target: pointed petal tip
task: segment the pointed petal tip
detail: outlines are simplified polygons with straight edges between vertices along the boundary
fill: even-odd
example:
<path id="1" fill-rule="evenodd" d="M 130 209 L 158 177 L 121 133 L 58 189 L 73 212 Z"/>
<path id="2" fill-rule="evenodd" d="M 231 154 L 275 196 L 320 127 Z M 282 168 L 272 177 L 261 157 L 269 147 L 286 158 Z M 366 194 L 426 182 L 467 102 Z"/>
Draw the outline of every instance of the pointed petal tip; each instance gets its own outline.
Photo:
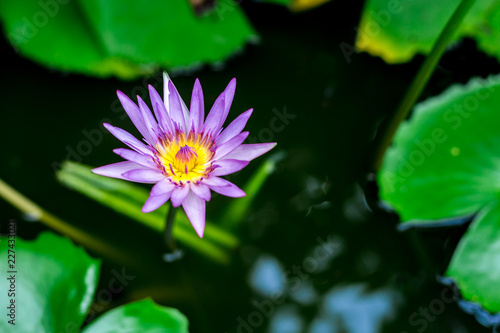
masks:
<path id="1" fill-rule="evenodd" d="M 126 150 L 127 151 L 129 150 L 125 148 L 116 148 L 112 150 L 112 152 L 120 156 L 122 156 Z"/>
<path id="2" fill-rule="evenodd" d="M 168 87 L 168 83 L 172 81 L 170 77 L 166 71 L 163 71 L 163 87 L 164 93 L 165 93 L 167 89 L 170 90 L 170 89 L 166 88 Z M 163 97 L 166 98 L 166 96 Z"/>
<path id="3" fill-rule="evenodd" d="M 203 94 L 202 86 L 198 78 L 196 78 L 196 79 L 193 86 L 193 94 L 196 93 L 200 94 L 202 98 Z"/>
<path id="4" fill-rule="evenodd" d="M 134 169 L 142 167 L 136 163 L 128 161 L 119 162 L 98 167 L 91 170 L 92 173 L 97 175 L 114 178 L 124 179 L 121 174 Z"/>
<path id="5" fill-rule="evenodd" d="M 228 94 L 229 98 L 230 96 L 231 102 L 235 92 L 236 86 L 236 78 L 233 78 L 228 84 L 225 90 L 224 89 L 225 94 Z"/>
<path id="6" fill-rule="evenodd" d="M 110 177 L 107 175 L 109 174 L 104 171 L 103 170 L 102 168 L 106 167 L 104 166 L 100 166 L 102 167 L 97 167 L 93 169 L 90 170 L 91 173 L 97 175 L 106 177 Z"/>
<path id="7" fill-rule="evenodd" d="M 238 135 L 241 135 L 241 137 L 243 140 L 244 141 L 240 143 L 240 145 L 244 143 L 243 142 L 247 139 L 249 135 L 249 131 L 243 131 Z"/>
<path id="8" fill-rule="evenodd" d="M 241 113 L 238 117 L 244 116 L 245 117 L 248 119 L 252 114 L 254 110 L 255 109 L 251 108 Z"/>
<path id="9" fill-rule="evenodd" d="M 217 183 L 217 185 L 209 185 L 210 189 L 213 191 L 228 197 L 237 198 L 246 196 L 246 193 L 241 189 L 232 183 L 222 178 L 214 177 L 219 179 L 216 179 Z M 214 183 L 215 179 L 211 182 Z"/>
<path id="10" fill-rule="evenodd" d="M 133 102 L 126 94 L 119 90 L 117 90 L 117 96 L 122 104 L 122 106 L 124 102 L 129 101 L 133 103 Z"/>
<path id="11" fill-rule="evenodd" d="M 234 96 L 236 87 L 236 78 L 233 78 L 228 84 L 225 90 L 224 91 L 225 96 L 227 94 L 229 98 L 227 98 L 231 100 L 231 103 Z"/>
<path id="12" fill-rule="evenodd" d="M 223 176 L 231 174 L 239 171 L 246 167 L 249 163 L 249 161 L 246 161 L 226 159 L 227 160 L 222 160 L 215 162 L 218 167 L 213 170 L 212 173 L 215 176 Z"/>
<path id="13" fill-rule="evenodd" d="M 105 166 L 100 166 L 102 167 L 97 167 L 90 170 L 91 172 L 92 173 L 96 175 L 101 175 L 100 169 Z"/>
<path id="14" fill-rule="evenodd" d="M 142 208 L 141 207 L 141 212 L 146 214 L 149 213 L 153 212 L 154 211 L 160 207 L 155 207 L 150 205 L 147 203 L 146 202 Z"/>
<path id="15" fill-rule="evenodd" d="M 192 192 L 189 193 L 182 205 L 187 216 L 193 227 L 200 238 L 204 237 L 203 236 L 206 222 L 205 218 L 206 204 L 204 200 L 200 198 Z"/>
<path id="16" fill-rule="evenodd" d="M 246 194 L 243 190 L 239 189 L 241 191 L 232 191 L 230 195 L 228 195 L 224 193 L 220 193 L 220 194 L 233 198 L 241 198 L 246 196 Z"/>
<path id="17" fill-rule="evenodd" d="M 196 229 L 195 227 L 195 230 L 197 234 L 200 238 L 203 238 L 204 234 L 205 227 L 204 229 L 204 227 L 200 229 Z"/>

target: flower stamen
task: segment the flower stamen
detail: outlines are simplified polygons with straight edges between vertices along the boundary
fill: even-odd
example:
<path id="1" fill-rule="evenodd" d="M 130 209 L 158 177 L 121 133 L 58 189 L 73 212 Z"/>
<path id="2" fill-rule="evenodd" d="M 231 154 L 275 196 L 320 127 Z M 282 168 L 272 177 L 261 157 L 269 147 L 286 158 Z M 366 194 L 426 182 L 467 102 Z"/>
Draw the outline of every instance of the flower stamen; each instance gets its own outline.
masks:
<path id="1" fill-rule="evenodd" d="M 206 177 L 212 170 L 212 160 L 214 153 L 214 143 L 204 138 L 202 134 L 191 133 L 187 136 L 183 133 L 179 133 L 178 135 L 169 137 L 165 136 L 159 140 L 157 144 L 154 148 L 156 162 L 170 180 L 182 186 L 187 183 L 195 183 L 201 181 L 202 177 Z"/>
<path id="2" fill-rule="evenodd" d="M 175 158 L 179 160 L 184 163 L 189 163 L 194 157 L 198 158 L 198 156 L 195 150 L 191 147 L 187 145 L 183 145 L 185 146 L 180 147 L 179 151 L 176 153 Z"/>

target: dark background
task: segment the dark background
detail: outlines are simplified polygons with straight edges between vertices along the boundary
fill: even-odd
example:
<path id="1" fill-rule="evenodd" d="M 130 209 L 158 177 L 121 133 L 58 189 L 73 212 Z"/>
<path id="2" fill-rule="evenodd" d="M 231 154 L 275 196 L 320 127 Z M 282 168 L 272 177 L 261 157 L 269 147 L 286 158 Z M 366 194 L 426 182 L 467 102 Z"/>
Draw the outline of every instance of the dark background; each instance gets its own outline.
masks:
<path id="1" fill-rule="evenodd" d="M 147 100 L 146 89 L 148 82 L 161 91 L 161 74 L 129 82 L 112 79 L 100 79 L 52 71 L 17 55 L 4 39 L 0 42 L 3 61 L 0 89 L 2 104 L 0 177 L 47 210 L 114 246 L 135 254 L 141 259 L 140 266 L 125 267 L 127 273 L 136 276 L 111 302 L 98 302 L 97 313 L 136 299 L 151 296 L 159 303 L 178 308 L 188 317 L 192 332 L 233 332 L 238 330 L 238 316 L 246 320 L 256 309 L 251 300 L 261 302 L 265 299 L 249 286 L 249 273 L 262 255 L 276 258 L 286 270 L 301 262 L 318 243 L 316 239 L 333 235 L 341 246 L 341 252 L 322 272 L 308 275 L 307 280 L 317 292 L 316 300 L 305 304 L 290 297 L 258 327 L 250 328 L 256 332 L 312 332 L 311 323 L 320 316 L 338 323 L 343 320 L 323 314 L 324 295 L 335 289 L 364 284 L 366 300 L 383 290 L 395 295 L 392 303 L 365 302 L 363 307 L 348 297 L 344 300 L 347 320 L 359 326 L 354 329 L 344 322 L 338 332 L 489 332 L 454 304 L 448 304 L 432 319 L 418 321 L 444 288 L 435 278 L 445 269 L 451 253 L 464 228 L 436 231 L 398 232 L 394 215 L 367 210 L 363 202 L 362 191 L 372 156 L 376 127 L 390 117 L 423 60 L 423 56 L 416 56 L 411 63 L 390 66 L 367 54 L 353 54 L 347 60 L 339 46 L 342 42 L 353 45 L 363 3 L 359 1 L 335 1 L 304 13 L 290 13 L 285 7 L 244 1 L 240 4 L 262 39 L 259 44 L 246 46 L 243 52 L 230 58 L 220 70 L 207 67 L 193 74 L 172 76 L 177 88 L 188 103 L 196 76 L 203 85 L 207 109 L 233 76 L 239 81 L 229 119 L 252 107 L 255 111 L 246 128 L 257 137 L 274 116 L 273 109 L 286 110 L 297 117 L 271 138 L 261 134 L 262 139 L 279 142 L 274 151 L 283 151 L 287 156 L 266 183 L 238 235 L 244 245 L 235 253 L 229 266 L 218 265 L 188 250 L 183 261 L 171 264 L 162 263 L 163 243 L 160 235 L 64 187 L 55 179 L 53 166 L 60 162 L 85 139 L 84 131 L 97 130 L 105 117 L 115 125 L 136 133 L 131 122 L 120 117 L 124 114 L 116 99 L 117 88 L 130 96 L 138 94 Z M 498 63 L 476 50 L 473 40 L 463 40 L 447 51 L 421 98 L 437 95 L 454 82 L 465 82 L 474 76 L 486 76 L 500 71 Z M 110 151 L 122 145 L 106 132 L 102 143 L 93 146 L 90 153 L 74 159 L 94 167 L 121 160 Z M 8 219 L 18 219 L 18 234 L 30 240 L 47 228 L 40 224 L 26 221 L 18 211 L 4 201 L 0 201 L 0 219 L 4 233 Z M 99 289 L 106 288 L 113 269 L 122 270 L 122 265 L 104 259 Z M 219 216 L 231 199 L 219 196 L 207 206 L 207 216 Z M 230 180 L 242 185 L 265 159 L 261 157 Z M 361 325 L 369 317 L 377 317 L 379 312 L 388 318 L 380 328 Z M 288 323 L 276 314 L 291 313 Z M 271 283 L 271 275 L 260 282 Z M 390 310 L 381 311 L 385 303 Z M 372 190 L 368 198 L 375 199 Z M 325 328 L 316 332 L 330 332 Z"/>

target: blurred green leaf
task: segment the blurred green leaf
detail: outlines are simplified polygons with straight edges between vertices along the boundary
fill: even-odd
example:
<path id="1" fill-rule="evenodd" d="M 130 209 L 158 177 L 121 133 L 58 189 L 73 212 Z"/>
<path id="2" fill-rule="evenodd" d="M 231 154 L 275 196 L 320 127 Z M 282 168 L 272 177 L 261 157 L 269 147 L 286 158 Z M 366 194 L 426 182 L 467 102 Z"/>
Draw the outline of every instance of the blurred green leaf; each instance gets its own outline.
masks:
<path id="1" fill-rule="evenodd" d="M 221 219 L 221 226 L 233 230 L 239 223 L 244 221 L 249 212 L 249 209 L 253 201 L 263 186 L 268 177 L 274 172 L 277 163 L 284 158 L 284 152 L 280 152 L 273 155 L 263 162 L 243 188 L 247 196 L 235 200 L 229 205 Z"/>
<path id="2" fill-rule="evenodd" d="M 437 38 L 461 0 L 444 0 L 440 1 L 420 0 L 368 0 L 365 5 L 357 35 L 356 48 L 361 51 L 365 51 L 382 58 L 388 63 L 400 63 L 408 61 L 417 53 L 429 53 Z M 478 42 L 478 47 L 488 54 L 500 58 L 500 45 L 497 41 L 500 37 L 500 3 L 495 0 L 485 0 L 476 2 L 458 29 L 455 40 L 462 37 L 472 37 Z"/>
<path id="3" fill-rule="evenodd" d="M 403 223 L 424 224 L 431 220 L 454 218 L 474 214 L 490 201 L 495 199 L 500 188 L 500 132 L 498 128 L 500 121 L 500 76 L 495 76 L 486 80 L 474 79 L 465 86 L 455 85 L 440 95 L 417 105 L 411 118 L 399 127 L 392 146 L 386 153 L 382 167 L 378 175 L 381 199 L 394 208 L 400 215 Z"/>
<path id="4" fill-rule="evenodd" d="M 18 52 L 46 66 L 69 71 L 102 77 L 115 76 L 125 79 L 129 79 L 156 71 L 158 67 L 169 69 L 183 69 L 200 65 L 218 63 L 242 48 L 247 41 L 253 40 L 257 37 L 238 5 L 231 0 L 224 0 L 224 6 L 216 6 L 215 10 L 202 17 L 197 17 L 186 0 L 151 0 L 143 1 L 121 0 L 100 1 L 96 0 L 66 0 L 26 1 L 5 0 L 0 2 L 0 15 L 7 38 Z"/>
<path id="5" fill-rule="evenodd" d="M 93 322 L 83 330 L 83 333 L 104 333 L 127 332 L 155 333 L 159 332 L 166 333 L 188 333 L 188 322 L 186 318 L 182 313 L 175 309 L 161 306 L 156 304 L 151 299 L 145 299 L 116 308 L 106 313 Z"/>
<path id="6" fill-rule="evenodd" d="M 500 289 L 496 287 L 500 282 L 500 205 L 497 199 L 489 205 L 483 208 L 473 221 L 467 232 L 462 238 L 454 254 L 450 264 L 447 270 L 446 275 L 454 279 L 460 290 L 463 297 L 467 300 L 480 304 L 483 308 L 492 313 L 500 312 Z"/>
<path id="7" fill-rule="evenodd" d="M 144 188 L 126 181 L 91 174 L 91 168 L 74 162 L 65 161 L 61 169 L 57 174 L 58 179 L 66 186 L 83 194 L 112 209 L 145 225 L 158 232 L 164 232 L 165 219 L 168 209 L 166 205 L 150 213 L 142 213 L 141 209 L 149 195 L 148 191 Z M 207 221 L 205 232 L 203 240 L 198 237 L 189 221 L 184 213 L 178 213 L 176 217 L 176 222 L 174 226 L 174 236 L 183 244 L 217 261 L 225 263 L 229 261 L 229 251 L 238 246 L 239 241 L 236 237 Z"/>
<path id="8" fill-rule="evenodd" d="M 0 256 L 7 260 L 8 250 L 15 250 L 15 276 L 15 297 L 16 315 L 15 326 L 10 325 L 7 320 L 11 319 L 4 314 L 0 324 L 0 332 L 9 332 L 37 333 L 44 332 L 66 332 L 70 326 L 72 331 L 80 327 L 92 302 L 98 281 L 100 262 L 87 255 L 83 249 L 75 246 L 69 240 L 51 233 L 43 233 L 35 241 L 26 241 L 16 237 L 14 249 L 8 247 L 10 238 L 4 237 L 0 238 Z M 0 290 L 5 293 L 1 299 L 5 300 L 3 306 L 7 306 L 10 301 L 7 297 L 7 291 L 10 287 L 10 282 L 4 275 L 0 281 Z"/>
<path id="9" fill-rule="evenodd" d="M 15 282 L 15 294 L 6 298 L 6 305 L 10 304 L 10 299 L 15 299 L 15 325 L 10 325 L 6 319 L 0 321 L 0 332 L 20 332 L 27 333 L 79 331 L 94 297 L 100 272 L 100 261 L 87 255 L 83 249 L 76 246 L 67 239 L 48 232 L 41 234 L 35 241 L 27 241 L 17 237 L 0 237 L 0 253 L 5 259 L 15 251 L 15 280 L 0 279 L 0 287 L 5 292 L 12 288 L 10 283 Z M 85 329 L 84 333 L 129 332 L 160 332 L 181 333 L 188 332 L 188 320 L 178 310 L 157 305 L 151 300 L 147 299 L 122 306 L 110 311 L 100 317 Z M 15 244 L 11 241 L 15 239 Z"/>

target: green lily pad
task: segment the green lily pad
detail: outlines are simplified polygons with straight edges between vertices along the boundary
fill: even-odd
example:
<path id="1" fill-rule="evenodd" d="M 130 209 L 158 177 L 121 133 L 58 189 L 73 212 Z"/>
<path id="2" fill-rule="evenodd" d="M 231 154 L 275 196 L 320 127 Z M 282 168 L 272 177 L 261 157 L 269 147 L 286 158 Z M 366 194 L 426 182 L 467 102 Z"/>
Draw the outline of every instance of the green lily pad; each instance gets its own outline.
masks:
<path id="1" fill-rule="evenodd" d="M 74 331 L 80 327 L 92 302 L 98 281 L 100 266 L 99 260 L 91 258 L 84 250 L 74 245 L 67 239 L 51 233 L 43 233 L 35 241 L 26 241 L 16 236 L 14 248 L 8 246 L 14 244 L 12 237 L 6 237 L 0 238 L 0 255 L 6 261 L 8 254 L 14 254 L 8 251 L 15 251 L 15 266 L 10 268 L 17 273 L 7 273 L 8 277 L 15 276 L 13 280 L 8 280 L 3 274 L 0 280 L 0 289 L 6 293 L 2 297 L 4 306 L 11 305 L 11 299 L 15 300 L 15 327 L 7 321 L 14 319 L 4 316 L 0 322 L 0 332 L 42 333 Z M 15 285 L 12 297 L 7 295 L 7 291 L 12 288 L 11 281 Z"/>
<path id="2" fill-rule="evenodd" d="M 104 333 L 127 332 L 134 332 L 155 333 L 159 332 L 166 333 L 188 333 L 188 322 L 186 318 L 182 313 L 175 309 L 161 306 L 156 304 L 151 299 L 145 299 L 116 308 L 106 313 L 100 317 L 83 330 L 83 333 Z"/>
<path id="3" fill-rule="evenodd" d="M 136 1 L 128 0 L 112 0 L 108 1 L 86 0 L 69 1 L 65 0 L 27 1 L 4 0 L 0 4 L 0 15 L 7 38 L 19 53 L 49 67 L 65 71 L 69 71 L 102 77 L 116 76 L 125 80 L 155 72 L 158 67 L 170 69 L 183 69 L 204 64 L 218 63 L 243 47 L 246 42 L 257 37 L 239 7 L 231 0 L 224 1 L 230 8 L 215 10 L 202 17 L 196 16 L 188 1 L 180 0 L 163 1 L 159 0 Z"/>
<path id="4" fill-rule="evenodd" d="M 498 199 L 500 191 L 500 116 L 500 76 L 485 79 L 473 79 L 466 85 L 455 85 L 440 95 L 417 105 L 411 118 L 400 126 L 394 140 L 393 146 L 387 151 L 378 178 L 381 199 L 398 212 L 404 226 L 440 225 L 461 217 L 473 217 L 473 221 L 454 254 L 446 274 L 456 282 L 465 300 L 476 303 L 489 312 L 500 312 L 500 292 L 495 287 L 500 281 L 500 205 Z"/>
<path id="5" fill-rule="evenodd" d="M 408 61 L 417 53 L 428 54 L 454 10 L 461 0 L 444 0 L 440 1 L 420 0 L 368 0 L 363 11 L 355 47 L 361 51 L 365 51 L 382 58 L 388 63 L 400 63 Z M 454 40 L 464 37 L 470 37 L 476 40 L 479 48 L 488 54 L 500 58 L 500 45 L 497 41 L 500 36 L 500 2 L 493 0 L 482 0 L 475 3 L 459 28 Z"/>
<path id="6" fill-rule="evenodd" d="M 500 277 L 500 205 L 498 200 L 496 200 L 481 210 L 461 240 L 454 254 L 450 264 L 446 272 L 446 276 L 451 277 L 455 282 L 459 288 L 464 299 L 480 304 L 482 308 L 492 313 L 500 312 L 500 289 L 495 287 L 499 285 Z"/>
<path id="7" fill-rule="evenodd" d="M 14 255 L 12 265 L 9 269 L 7 278 L 0 279 L 0 288 L 6 292 L 5 305 L 13 306 L 13 310 L 6 310 L 13 315 L 0 322 L 0 332 L 45 333 L 79 331 L 94 297 L 97 285 L 100 268 L 100 261 L 87 255 L 83 249 L 76 246 L 67 239 L 51 233 L 43 233 L 34 241 L 28 241 L 12 236 L 0 238 L 0 254 L 7 260 L 8 255 Z M 88 333 L 125 332 L 151 332 L 188 333 L 188 322 L 185 316 L 176 309 L 159 306 L 149 299 L 145 299 L 119 307 L 108 312 L 89 325 L 83 332 Z"/>
<path id="8" fill-rule="evenodd" d="M 402 124 L 396 134 L 393 145 L 386 153 L 378 178 L 380 189 L 380 198 L 397 211 L 403 223 L 424 224 L 429 220 L 450 219 L 474 214 L 491 201 L 495 199 L 500 189 L 500 118 L 500 76 L 495 76 L 486 80 L 474 79 L 466 85 L 455 85 L 439 96 L 428 100 L 416 106 L 411 119 Z"/>

